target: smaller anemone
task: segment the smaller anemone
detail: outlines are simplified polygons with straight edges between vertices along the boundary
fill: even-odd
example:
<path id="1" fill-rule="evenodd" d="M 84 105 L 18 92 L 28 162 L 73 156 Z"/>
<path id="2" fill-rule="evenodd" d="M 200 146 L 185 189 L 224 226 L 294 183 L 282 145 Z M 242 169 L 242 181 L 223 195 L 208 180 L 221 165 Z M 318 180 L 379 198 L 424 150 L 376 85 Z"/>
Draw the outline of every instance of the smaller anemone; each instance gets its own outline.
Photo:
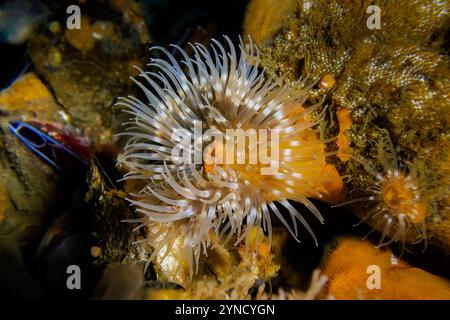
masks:
<path id="1" fill-rule="evenodd" d="M 423 241 L 425 251 L 427 242 L 426 227 L 426 215 L 427 209 L 426 202 L 423 196 L 423 177 L 420 173 L 418 162 L 401 164 L 398 160 L 390 138 L 386 144 L 391 155 L 388 159 L 382 143 L 378 145 L 379 158 L 381 165 L 381 170 L 374 169 L 367 161 L 351 156 L 349 157 L 361 164 L 369 175 L 369 183 L 364 182 L 365 189 L 354 189 L 348 194 L 352 194 L 356 191 L 363 192 L 364 196 L 351 199 L 336 206 L 341 206 L 365 201 L 367 210 L 358 225 L 364 222 L 372 226 L 372 230 L 364 237 L 366 238 L 375 231 L 379 231 L 381 235 L 377 247 L 387 246 L 394 242 L 400 242 L 402 246 L 402 254 L 407 243 L 417 244 Z"/>

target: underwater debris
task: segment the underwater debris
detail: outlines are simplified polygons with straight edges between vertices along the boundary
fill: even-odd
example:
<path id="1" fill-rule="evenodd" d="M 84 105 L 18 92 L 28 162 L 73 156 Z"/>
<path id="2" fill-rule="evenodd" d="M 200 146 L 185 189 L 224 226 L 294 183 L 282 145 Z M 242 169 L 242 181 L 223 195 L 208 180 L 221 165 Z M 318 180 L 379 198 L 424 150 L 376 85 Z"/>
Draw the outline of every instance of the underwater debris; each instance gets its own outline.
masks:
<path id="1" fill-rule="evenodd" d="M 262 226 L 271 239 L 272 225 L 270 212 L 277 217 L 294 237 L 298 235 L 297 219 L 315 239 L 314 234 L 306 221 L 289 200 L 304 204 L 319 220 L 324 221 L 317 209 L 307 197 L 324 197 L 315 188 L 336 179 L 326 168 L 324 142 L 319 139 L 316 127 L 320 121 L 313 118 L 309 115 L 320 107 L 320 102 L 308 108 L 301 106 L 307 98 L 309 87 L 297 90 L 290 86 L 281 86 L 280 82 L 265 79 L 263 73 L 258 70 L 258 52 L 253 44 L 245 45 L 241 42 L 238 53 L 229 38 L 225 37 L 229 52 L 217 41 L 213 39 L 212 56 L 204 45 L 196 44 L 191 46 L 194 52 L 193 58 L 189 58 L 182 48 L 176 48 L 183 56 L 182 64 L 187 68 L 186 74 L 180 65 L 167 50 L 158 47 L 170 60 L 152 59 L 150 65 L 160 72 L 140 72 L 145 83 L 134 80 L 148 98 L 148 104 L 133 97 L 121 98 L 119 103 L 132 118 L 126 124 L 128 130 L 120 135 L 129 137 L 123 153 L 118 158 L 118 163 L 129 171 L 124 177 L 125 180 L 136 180 L 142 185 L 129 201 L 143 217 L 132 221 L 150 227 L 163 224 L 157 234 L 146 240 L 154 249 L 153 259 L 161 248 L 172 245 L 178 241 L 183 242 L 183 254 L 189 265 L 191 277 L 198 268 L 199 257 L 211 246 L 209 231 L 213 230 L 225 242 L 233 235 L 237 235 L 237 243 L 247 238 L 253 226 Z M 249 162 L 235 164 L 234 152 L 232 162 L 223 164 L 226 147 L 223 141 L 231 141 L 234 149 L 235 139 L 227 129 L 278 130 L 280 137 L 270 142 L 272 152 L 276 151 L 272 146 L 279 143 L 280 167 L 276 174 L 265 174 L 263 170 L 271 170 L 278 160 L 269 162 L 271 166 Z M 216 138 L 211 146 L 195 145 L 183 156 L 188 162 L 177 162 L 172 156 L 180 140 L 180 136 L 173 140 L 173 134 L 183 129 L 190 141 L 194 132 L 195 123 L 199 123 L 204 131 Z M 196 148 L 200 148 L 201 155 L 212 156 L 213 162 L 207 163 L 204 157 L 197 165 Z M 251 149 L 243 154 L 250 158 Z"/>

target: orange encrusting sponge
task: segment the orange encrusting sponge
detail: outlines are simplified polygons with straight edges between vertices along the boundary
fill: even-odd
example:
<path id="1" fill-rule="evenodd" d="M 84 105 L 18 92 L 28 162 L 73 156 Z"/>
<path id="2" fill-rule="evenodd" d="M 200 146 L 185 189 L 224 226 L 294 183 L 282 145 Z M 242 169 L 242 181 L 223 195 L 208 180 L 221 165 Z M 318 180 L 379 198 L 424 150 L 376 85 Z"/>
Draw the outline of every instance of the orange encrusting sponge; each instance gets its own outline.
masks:
<path id="1" fill-rule="evenodd" d="M 437 276 L 418 268 L 411 266 L 393 255 L 390 249 L 377 249 L 371 242 L 352 238 L 338 239 L 338 245 L 324 261 L 323 274 L 329 277 L 326 294 L 338 299 L 408 299 L 412 300 L 433 299 L 450 299 L 450 283 L 447 279 Z M 368 270 L 368 266 L 378 266 L 380 271 L 380 289 L 369 289 L 367 285 L 368 278 L 374 274 Z"/>

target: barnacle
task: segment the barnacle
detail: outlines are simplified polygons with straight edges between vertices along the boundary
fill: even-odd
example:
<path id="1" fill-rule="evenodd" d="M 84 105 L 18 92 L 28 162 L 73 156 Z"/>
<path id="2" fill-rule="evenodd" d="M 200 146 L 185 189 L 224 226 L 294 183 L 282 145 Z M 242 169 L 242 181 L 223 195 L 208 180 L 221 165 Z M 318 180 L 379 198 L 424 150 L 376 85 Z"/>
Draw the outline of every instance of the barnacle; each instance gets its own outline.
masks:
<path id="1" fill-rule="evenodd" d="M 210 232 L 215 232 L 224 244 L 232 239 L 236 244 L 248 237 L 252 226 L 261 226 L 271 239 L 272 226 L 270 213 L 274 214 L 295 238 L 298 234 L 297 220 L 315 237 L 307 222 L 290 201 L 295 201 L 304 205 L 322 222 L 322 215 L 307 197 L 321 198 L 322 194 L 316 188 L 336 178 L 326 168 L 324 146 L 326 142 L 318 138 L 317 126 L 321 118 L 313 117 L 313 112 L 319 113 L 320 102 L 307 108 L 303 106 L 308 97 L 309 86 L 298 90 L 299 83 L 288 86 L 277 80 L 265 80 L 264 72 L 258 69 L 259 52 L 251 42 L 245 46 L 241 40 L 238 53 L 230 39 L 225 37 L 229 51 L 215 39 L 211 48 L 212 54 L 201 44 L 191 45 L 194 54 L 192 58 L 181 48 L 174 46 L 183 58 L 180 65 L 165 48 L 156 48 L 165 54 L 168 60 L 153 59 L 149 65 L 156 72 L 139 72 L 145 83 L 133 80 L 143 91 L 148 101 L 144 102 L 134 97 L 121 98 L 119 102 L 131 116 L 124 134 L 130 138 L 117 162 L 129 170 L 123 179 L 140 181 L 145 187 L 128 200 L 145 216 L 133 221 L 156 231 L 146 240 L 154 249 L 152 259 L 163 251 L 168 253 L 175 243 L 182 243 L 182 253 L 189 265 L 191 276 L 198 267 L 199 258 L 211 245 Z M 199 128 L 204 138 L 212 142 L 207 144 L 196 135 Z M 258 149 L 260 162 L 251 160 Z M 252 139 L 257 139 L 258 144 L 251 144 Z M 264 153 L 267 161 L 261 160 Z M 196 159 L 199 151 L 201 160 Z"/>

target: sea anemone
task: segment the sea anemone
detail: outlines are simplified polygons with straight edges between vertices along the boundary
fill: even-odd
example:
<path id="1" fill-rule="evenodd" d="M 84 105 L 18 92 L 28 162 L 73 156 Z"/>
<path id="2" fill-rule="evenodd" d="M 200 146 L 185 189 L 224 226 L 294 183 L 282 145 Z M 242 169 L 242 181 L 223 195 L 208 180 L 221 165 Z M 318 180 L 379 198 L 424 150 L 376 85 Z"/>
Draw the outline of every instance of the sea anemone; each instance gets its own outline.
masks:
<path id="1" fill-rule="evenodd" d="M 378 146 L 378 156 L 381 166 L 381 170 L 374 169 L 367 161 L 350 156 L 354 160 L 361 164 L 369 175 L 370 180 L 364 190 L 356 189 L 351 191 L 364 191 L 364 196 L 351 199 L 338 205 L 339 206 L 360 202 L 364 202 L 366 211 L 360 223 L 366 222 L 373 226 L 371 231 L 367 236 L 376 230 L 381 232 L 381 236 L 378 242 L 378 247 L 386 246 L 394 242 L 400 242 L 402 246 L 402 254 L 406 243 L 419 243 L 423 241 L 425 251 L 427 238 L 426 231 L 426 220 L 427 202 L 423 196 L 424 177 L 421 173 L 418 161 L 403 163 L 398 162 L 395 150 L 389 137 L 386 143 L 380 142 Z"/>
<path id="2" fill-rule="evenodd" d="M 316 187 L 328 179 L 323 173 L 326 154 L 324 149 L 325 141 L 319 140 L 317 127 L 320 121 L 320 102 L 307 108 L 303 106 L 308 97 L 309 88 L 302 83 L 283 85 L 282 80 L 266 79 L 258 66 L 259 52 L 250 39 L 246 45 L 241 39 L 238 52 L 229 38 L 224 36 L 229 50 L 213 38 L 210 52 L 202 44 L 190 44 L 193 52 L 192 58 L 181 48 L 173 46 L 182 57 L 181 64 L 164 48 L 156 47 L 151 50 L 160 50 L 168 59 L 153 58 L 149 66 L 153 72 L 139 71 L 144 82 L 133 79 L 146 96 L 146 103 L 132 96 L 120 98 L 119 103 L 132 118 L 125 124 L 127 129 L 122 135 L 130 136 L 123 152 L 118 158 L 118 164 L 127 168 L 126 180 L 135 179 L 144 185 L 129 201 L 143 217 L 132 221 L 153 230 L 145 241 L 150 243 L 154 250 L 151 260 L 163 252 L 167 254 L 174 244 L 182 242 L 182 255 L 189 263 L 191 274 L 199 269 L 199 258 L 211 245 L 210 232 L 215 232 L 224 243 L 231 240 L 236 244 L 245 239 L 252 226 L 261 226 L 271 240 L 272 231 L 271 214 L 275 215 L 293 236 L 298 239 L 297 219 L 305 227 L 317 243 L 313 231 L 291 201 L 298 202 L 306 206 L 321 223 L 322 215 L 307 197 L 322 198 Z M 260 162 L 251 161 L 258 148 Z M 196 129 L 205 132 L 200 140 L 196 133 Z M 264 162 L 260 156 L 267 155 L 271 155 Z M 239 143 L 244 143 L 244 147 L 239 150 Z M 207 145 L 204 140 L 213 141 Z M 247 137 L 250 145 L 245 143 Z M 257 143 L 251 144 L 253 138 Z M 239 152 L 233 153 L 235 147 Z"/>

